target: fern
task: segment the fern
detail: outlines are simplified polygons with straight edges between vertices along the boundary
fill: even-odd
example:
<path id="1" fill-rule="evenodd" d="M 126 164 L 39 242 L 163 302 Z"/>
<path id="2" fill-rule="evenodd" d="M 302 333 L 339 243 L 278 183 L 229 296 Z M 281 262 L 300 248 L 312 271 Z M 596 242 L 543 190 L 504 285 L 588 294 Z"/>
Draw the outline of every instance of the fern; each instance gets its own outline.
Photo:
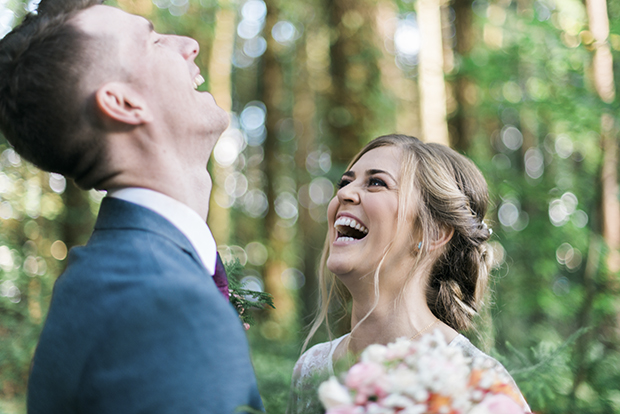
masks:
<path id="1" fill-rule="evenodd" d="M 267 307 L 275 308 L 273 301 L 273 296 L 269 293 L 245 289 L 241 281 L 243 275 L 243 267 L 237 258 L 232 261 L 224 263 L 228 279 L 230 298 L 231 303 L 237 311 L 242 322 L 251 326 L 256 322 L 249 311 L 251 309 L 264 309 Z"/>

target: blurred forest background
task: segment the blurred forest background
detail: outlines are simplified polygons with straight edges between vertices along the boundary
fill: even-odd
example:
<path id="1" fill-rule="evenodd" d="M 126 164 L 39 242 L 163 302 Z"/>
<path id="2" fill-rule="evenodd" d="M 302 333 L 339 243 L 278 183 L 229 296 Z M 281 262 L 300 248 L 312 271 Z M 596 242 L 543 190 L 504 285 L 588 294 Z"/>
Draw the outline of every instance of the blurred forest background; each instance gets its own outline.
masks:
<path id="1" fill-rule="evenodd" d="M 217 144 L 210 167 L 215 181 L 209 220 L 223 257 L 242 261 L 247 287 L 264 289 L 275 297 L 276 309 L 256 314 L 257 324 L 248 331 L 261 391 L 268 413 L 284 413 L 292 369 L 316 306 L 316 268 L 325 233 L 326 207 L 346 163 L 366 142 L 381 134 L 400 132 L 447 144 L 472 158 L 487 177 L 493 203 L 488 218 L 494 230 L 492 242 L 496 257 L 492 294 L 477 330 L 467 335 L 507 365 L 536 413 L 620 413 L 620 212 L 618 184 L 618 141 L 620 121 L 615 79 L 620 79 L 620 0 L 373 0 L 117 0 L 122 9 L 151 18 L 158 31 L 193 36 L 202 48 L 197 60 L 207 81 L 200 89 L 211 91 L 220 105 L 231 112 L 231 125 Z M 68 249 L 87 241 L 103 193 L 80 191 L 60 175 L 44 173 L 25 162 L 4 142 L 0 152 L 0 413 L 24 413 L 28 369 L 56 279 L 65 265 Z M 15 0 L 0 0 L 0 37 L 36 5 Z M 326 339 L 322 332 L 313 342 Z"/>

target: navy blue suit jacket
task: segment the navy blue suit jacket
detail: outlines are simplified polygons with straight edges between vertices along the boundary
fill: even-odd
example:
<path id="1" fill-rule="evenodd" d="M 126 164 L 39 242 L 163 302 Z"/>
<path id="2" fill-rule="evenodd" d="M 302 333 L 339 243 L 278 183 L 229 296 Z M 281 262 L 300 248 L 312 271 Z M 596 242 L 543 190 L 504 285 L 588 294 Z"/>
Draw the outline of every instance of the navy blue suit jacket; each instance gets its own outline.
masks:
<path id="1" fill-rule="evenodd" d="M 34 358 L 28 386 L 28 413 L 87 413 L 91 414 L 152 413 L 190 414 L 195 413 L 234 413 L 241 405 L 262 409 L 244 330 L 232 306 L 224 300 L 187 238 L 167 220 L 151 210 L 118 199 L 104 198 L 94 231 L 86 246 L 72 249 L 67 269 L 56 282 L 49 312 Z"/>

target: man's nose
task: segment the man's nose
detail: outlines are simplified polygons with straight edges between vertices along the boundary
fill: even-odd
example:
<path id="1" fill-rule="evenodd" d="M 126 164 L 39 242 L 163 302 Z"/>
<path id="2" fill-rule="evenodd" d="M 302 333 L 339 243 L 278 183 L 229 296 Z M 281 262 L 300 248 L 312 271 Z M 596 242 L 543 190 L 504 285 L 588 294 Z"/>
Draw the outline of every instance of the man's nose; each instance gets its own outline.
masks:
<path id="1" fill-rule="evenodd" d="M 196 57 L 199 52 L 199 46 L 198 42 L 194 39 L 189 37 L 183 36 L 179 36 L 173 35 L 180 51 L 183 57 L 187 60 L 192 60 Z"/>

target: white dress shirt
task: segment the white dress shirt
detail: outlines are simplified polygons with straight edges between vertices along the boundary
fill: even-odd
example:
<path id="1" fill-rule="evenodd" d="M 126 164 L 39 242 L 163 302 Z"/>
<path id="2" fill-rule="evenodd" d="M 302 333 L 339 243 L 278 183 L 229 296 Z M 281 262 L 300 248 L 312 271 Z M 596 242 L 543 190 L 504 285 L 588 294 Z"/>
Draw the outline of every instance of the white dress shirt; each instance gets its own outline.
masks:
<path id="1" fill-rule="evenodd" d="M 215 273 L 217 247 L 213 236 L 205 221 L 201 218 L 199 214 L 188 206 L 170 197 L 158 192 L 149 189 L 132 187 L 130 188 L 115 189 L 109 191 L 107 196 L 136 204 L 149 209 L 159 214 L 169 221 L 182 233 L 186 236 L 196 251 L 207 271 L 212 275 Z"/>

